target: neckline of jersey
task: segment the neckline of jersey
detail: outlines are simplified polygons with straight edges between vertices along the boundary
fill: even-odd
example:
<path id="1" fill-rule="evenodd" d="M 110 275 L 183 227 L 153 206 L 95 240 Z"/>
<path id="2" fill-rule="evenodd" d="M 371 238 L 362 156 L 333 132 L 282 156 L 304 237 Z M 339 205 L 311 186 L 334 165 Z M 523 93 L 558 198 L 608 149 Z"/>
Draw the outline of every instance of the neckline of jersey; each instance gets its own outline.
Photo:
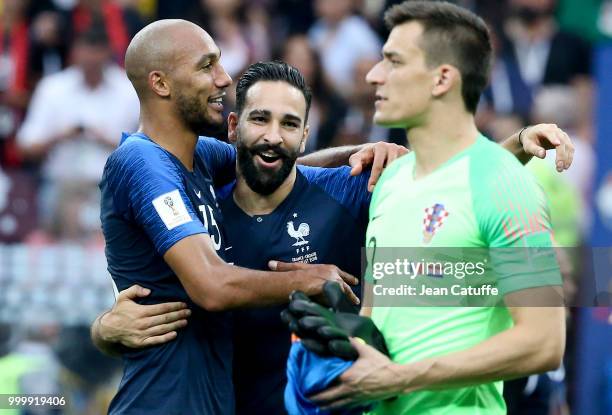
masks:
<path id="1" fill-rule="evenodd" d="M 191 171 L 173 154 L 165 148 L 150 138 L 149 136 L 142 132 L 138 131 L 138 132 L 133 133 L 129 136 L 136 136 L 142 139 L 146 139 L 156 145 L 164 151 L 172 160 L 183 172 L 190 175 L 195 176 L 198 163 L 197 151 L 194 150 L 193 166 L 193 170 Z"/>

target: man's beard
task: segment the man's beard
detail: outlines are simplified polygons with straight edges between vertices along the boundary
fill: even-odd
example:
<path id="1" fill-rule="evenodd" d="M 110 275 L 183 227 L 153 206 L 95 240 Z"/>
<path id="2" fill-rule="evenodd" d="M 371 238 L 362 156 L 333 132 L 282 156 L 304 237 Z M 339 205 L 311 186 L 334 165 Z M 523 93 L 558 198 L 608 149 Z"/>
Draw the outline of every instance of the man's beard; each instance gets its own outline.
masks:
<path id="1" fill-rule="evenodd" d="M 219 131 L 224 124 L 209 117 L 205 107 L 203 110 L 202 105 L 197 96 L 190 96 L 179 94 L 176 99 L 178 112 L 180 117 L 189 128 L 193 132 L 198 135 L 216 135 L 211 133 Z"/>
<path id="2" fill-rule="evenodd" d="M 237 158 L 239 169 L 247 184 L 254 192 L 266 196 L 271 194 L 277 190 L 289 175 L 297 159 L 299 150 L 291 152 L 284 149 L 277 145 L 273 146 L 266 144 L 261 144 L 248 148 L 238 136 L 237 147 Z M 280 168 L 277 170 L 262 171 L 256 164 L 254 158 L 259 152 L 273 151 L 280 157 L 282 162 Z"/>

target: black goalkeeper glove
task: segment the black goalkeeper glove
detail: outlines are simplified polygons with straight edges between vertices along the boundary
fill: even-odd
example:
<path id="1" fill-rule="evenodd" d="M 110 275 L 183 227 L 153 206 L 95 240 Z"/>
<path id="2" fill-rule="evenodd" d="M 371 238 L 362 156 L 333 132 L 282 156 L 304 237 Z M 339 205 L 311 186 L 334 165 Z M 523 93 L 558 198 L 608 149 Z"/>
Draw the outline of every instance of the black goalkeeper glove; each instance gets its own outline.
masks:
<path id="1" fill-rule="evenodd" d="M 359 316 L 354 307 L 348 300 L 338 284 L 334 282 L 329 282 L 324 285 L 323 292 L 331 308 L 326 308 L 312 301 L 303 292 L 295 292 L 291 294 L 289 307 L 281 313 L 282 320 L 288 325 L 290 330 L 300 337 L 303 344 L 310 350 L 322 356 L 335 356 L 348 360 L 356 360 L 358 356 L 357 352 L 349 341 L 349 337 L 358 337 L 384 354 L 390 356 L 383 337 L 370 318 Z"/>

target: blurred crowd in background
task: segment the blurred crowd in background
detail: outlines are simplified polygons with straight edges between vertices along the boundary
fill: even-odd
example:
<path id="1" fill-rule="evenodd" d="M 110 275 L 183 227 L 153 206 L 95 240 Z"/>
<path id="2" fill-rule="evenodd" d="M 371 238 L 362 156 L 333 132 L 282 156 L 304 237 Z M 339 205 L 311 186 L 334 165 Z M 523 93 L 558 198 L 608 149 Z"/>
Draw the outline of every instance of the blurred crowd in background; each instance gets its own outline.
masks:
<path id="1" fill-rule="evenodd" d="M 307 151 L 334 146 L 385 140 L 405 144 L 405 132 L 386 129 L 372 124 L 374 92 L 364 77 L 378 59 L 387 33 L 381 18 L 384 11 L 395 0 L 0 0 L 0 385 L 7 367 L 24 372 L 19 385 L 21 392 L 60 391 L 71 404 L 62 414 L 102 414 L 117 382 L 120 362 L 101 357 L 89 343 L 87 327 L 96 315 L 111 305 L 114 298 L 110 278 L 106 271 L 99 219 L 99 192 L 97 186 L 106 158 L 119 142 L 122 131 L 135 131 L 138 126 L 138 100 L 122 68 L 125 52 L 132 36 L 151 20 L 182 17 L 207 29 L 222 51 L 221 62 L 235 82 L 250 63 L 279 58 L 301 70 L 314 92 Z M 478 12 L 491 26 L 496 53 L 491 83 L 481 102 L 477 117 L 478 125 L 487 136 L 499 141 L 528 123 L 556 123 L 569 134 L 577 147 L 573 166 L 562 175 L 554 172 L 554 156 L 529 164 L 550 198 L 555 237 L 560 246 L 577 247 L 587 240 L 592 226 L 592 198 L 595 163 L 593 48 L 612 36 L 612 0 L 457 0 L 459 4 Z M 233 92 L 231 88 L 224 106 L 228 112 L 233 109 Z M 201 132 L 225 140 L 224 130 Z M 20 364 L 24 358 L 36 357 L 36 367 Z"/>

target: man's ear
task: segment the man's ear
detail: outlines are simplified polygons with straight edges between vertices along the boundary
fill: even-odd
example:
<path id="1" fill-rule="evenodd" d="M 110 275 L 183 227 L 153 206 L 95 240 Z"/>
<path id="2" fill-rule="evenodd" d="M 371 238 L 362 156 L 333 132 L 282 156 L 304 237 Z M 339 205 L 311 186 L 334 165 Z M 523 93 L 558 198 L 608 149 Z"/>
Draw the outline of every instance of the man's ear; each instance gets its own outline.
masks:
<path id="1" fill-rule="evenodd" d="M 170 96 L 170 84 L 167 78 L 165 73 L 161 71 L 153 71 L 148 74 L 148 82 L 149 86 L 154 93 L 162 97 L 166 97 Z"/>
<path id="2" fill-rule="evenodd" d="M 239 119 L 238 115 L 234 112 L 230 112 L 228 116 L 228 138 L 231 143 L 236 143 L 237 139 L 238 119 Z"/>
<path id="3" fill-rule="evenodd" d="M 300 154 L 304 153 L 306 145 L 306 143 L 309 137 L 309 126 L 307 123 L 304 129 L 303 136 L 303 137 L 301 141 L 300 148 Z"/>
<path id="4" fill-rule="evenodd" d="M 432 90 L 432 95 L 435 97 L 440 97 L 445 94 L 450 90 L 456 85 L 460 84 L 460 74 L 457 68 L 451 65 L 446 64 L 439 66 L 436 70 L 436 74 L 434 80 L 434 84 Z"/>

